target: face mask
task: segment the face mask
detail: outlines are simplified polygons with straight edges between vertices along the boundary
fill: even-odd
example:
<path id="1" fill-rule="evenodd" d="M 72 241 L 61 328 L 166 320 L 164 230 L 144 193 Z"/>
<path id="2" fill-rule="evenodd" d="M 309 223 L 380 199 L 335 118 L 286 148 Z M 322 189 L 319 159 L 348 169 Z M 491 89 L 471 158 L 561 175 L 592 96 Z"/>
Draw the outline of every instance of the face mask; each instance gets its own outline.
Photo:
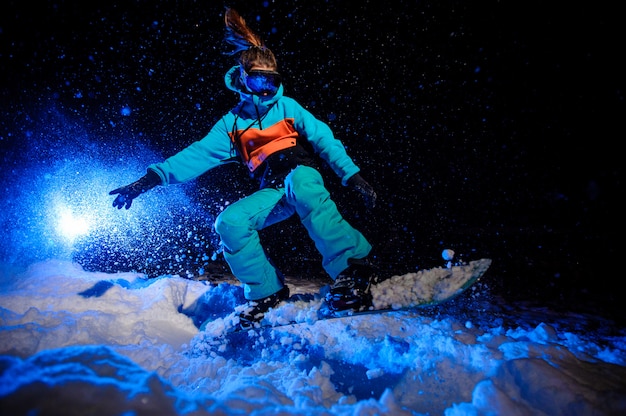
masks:
<path id="1" fill-rule="evenodd" d="M 242 69 L 241 71 L 242 75 L 241 79 L 244 84 L 251 93 L 265 96 L 270 95 L 274 95 L 277 91 L 281 83 L 281 77 L 279 73 L 274 71 L 256 70 L 252 70 L 248 72 Z"/>

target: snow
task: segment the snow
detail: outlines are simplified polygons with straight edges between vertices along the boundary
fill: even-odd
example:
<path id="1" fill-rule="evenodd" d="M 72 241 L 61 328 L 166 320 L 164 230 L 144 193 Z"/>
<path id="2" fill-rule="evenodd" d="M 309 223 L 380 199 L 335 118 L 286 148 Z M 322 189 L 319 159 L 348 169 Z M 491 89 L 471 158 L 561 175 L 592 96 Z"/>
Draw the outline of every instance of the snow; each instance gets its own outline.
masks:
<path id="1" fill-rule="evenodd" d="M 25 271 L 14 271 L 5 266 L 0 283 L 0 406 L 2 414 L 154 414 L 177 415 L 229 414 L 338 415 L 556 415 L 623 414 L 626 410 L 626 331 L 598 316 L 554 311 L 522 304 L 501 304 L 480 281 L 453 301 L 437 307 L 317 321 L 309 303 L 294 302 L 271 311 L 267 319 L 279 322 L 297 318 L 299 324 L 224 335 L 243 301 L 241 288 L 233 281 L 212 282 L 168 275 L 151 278 L 139 273 L 90 273 L 74 262 L 52 259 L 31 264 Z M 312 292 L 329 282 L 287 280 L 293 293 Z"/>
<path id="2" fill-rule="evenodd" d="M 0 247 L 0 415 L 202 415 L 207 414 L 392 415 L 579 415 L 626 414 L 626 332 L 620 294 L 613 283 L 620 278 L 618 234 L 624 165 L 615 145 L 624 134 L 623 66 L 609 40 L 623 38 L 621 14 L 602 7 L 533 7 L 524 2 L 362 2 L 358 8 L 341 6 L 338 2 L 249 2 L 241 11 L 279 56 L 287 93 L 331 126 L 380 197 L 372 214 L 330 174 L 324 178 L 343 215 L 368 237 L 390 267 L 414 270 L 476 253 L 494 259 L 486 278 L 443 306 L 321 321 L 306 303 L 287 304 L 267 315 L 276 324 L 297 319 L 298 325 L 224 336 L 244 298 L 234 280 L 195 280 L 219 260 L 219 240 L 213 230 L 216 214 L 251 191 L 234 164 L 180 186 L 156 189 L 138 198 L 130 211 L 113 209 L 108 191 L 136 180 L 150 163 L 161 161 L 205 135 L 215 119 L 237 103 L 223 84 L 224 72 L 234 64 L 221 53 L 223 4 L 208 2 L 101 2 L 39 2 L 4 2 L 0 20 L 0 142 L 3 238 Z M 315 270 L 317 252 L 301 228 L 287 222 L 263 236 L 281 271 L 289 275 Z M 387 283 L 378 300 L 388 305 L 412 301 L 401 275 Z M 328 280 L 288 279 L 292 292 L 315 293 Z"/>

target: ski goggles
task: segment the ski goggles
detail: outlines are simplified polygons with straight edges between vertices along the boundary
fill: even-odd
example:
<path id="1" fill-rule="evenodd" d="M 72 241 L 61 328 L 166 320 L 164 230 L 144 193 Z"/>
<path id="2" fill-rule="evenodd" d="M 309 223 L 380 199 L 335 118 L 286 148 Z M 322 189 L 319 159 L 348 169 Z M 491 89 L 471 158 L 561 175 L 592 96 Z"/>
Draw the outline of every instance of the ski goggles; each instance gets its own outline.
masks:
<path id="1" fill-rule="evenodd" d="M 281 83 L 281 76 L 278 72 L 262 70 L 253 70 L 246 72 L 242 67 L 242 80 L 244 84 L 251 93 L 265 96 L 270 95 L 274 95 L 277 91 Z"/>

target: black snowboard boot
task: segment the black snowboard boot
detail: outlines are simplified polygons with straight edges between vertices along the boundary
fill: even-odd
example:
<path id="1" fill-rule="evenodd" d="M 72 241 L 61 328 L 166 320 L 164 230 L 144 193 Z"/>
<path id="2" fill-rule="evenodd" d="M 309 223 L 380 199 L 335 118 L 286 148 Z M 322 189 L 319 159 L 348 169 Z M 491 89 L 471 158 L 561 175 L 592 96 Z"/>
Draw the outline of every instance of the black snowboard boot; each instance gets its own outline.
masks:
<path id="1" fill-rule="evenodd" d="M 240 313 L 240 327 L 243 329 L 248 329 L 253 327 L 256 322 L 260 322 L 263 319 L 264 315 L 269 309 L 274 307 L 284 300 L 288 299 L 290 294 L 289 287 L 286 285 L 277 292 L 267 297 L 257 300 L 248 302 L 246 309 Z"/>
<path id="2" fill-rule="evenodd" d="M 352 310 L 357 311 L 363 311 L 369 309 L 372 305 L 371 285 L 377 283 L 378 277 L 375 269 L 367 259 L 350 259 L 348 268 L 338 275 L 335 281 L 326 297 L 327 304 L 331 310 L 336 311 Z"/>

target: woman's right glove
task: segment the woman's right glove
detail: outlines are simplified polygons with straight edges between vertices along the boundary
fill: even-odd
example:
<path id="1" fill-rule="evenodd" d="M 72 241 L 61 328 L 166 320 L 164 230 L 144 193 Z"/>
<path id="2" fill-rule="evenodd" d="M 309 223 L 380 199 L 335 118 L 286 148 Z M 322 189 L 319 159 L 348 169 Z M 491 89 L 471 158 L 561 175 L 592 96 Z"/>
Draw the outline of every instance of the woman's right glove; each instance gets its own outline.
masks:
<path id="1" fill-rule="evenodd" d="M 148 169 L 147 173 L 137 181 L 125 186 L 116 189 L 109 192 L 109 195 L 119 194 L 118 195 L 113 202 L 113 206 L 120 209 L 124 206 L 127 210 L 131 207 L 133 199 L 162 183 L 160 178 L 157 173 L 152 170 Z"/>

